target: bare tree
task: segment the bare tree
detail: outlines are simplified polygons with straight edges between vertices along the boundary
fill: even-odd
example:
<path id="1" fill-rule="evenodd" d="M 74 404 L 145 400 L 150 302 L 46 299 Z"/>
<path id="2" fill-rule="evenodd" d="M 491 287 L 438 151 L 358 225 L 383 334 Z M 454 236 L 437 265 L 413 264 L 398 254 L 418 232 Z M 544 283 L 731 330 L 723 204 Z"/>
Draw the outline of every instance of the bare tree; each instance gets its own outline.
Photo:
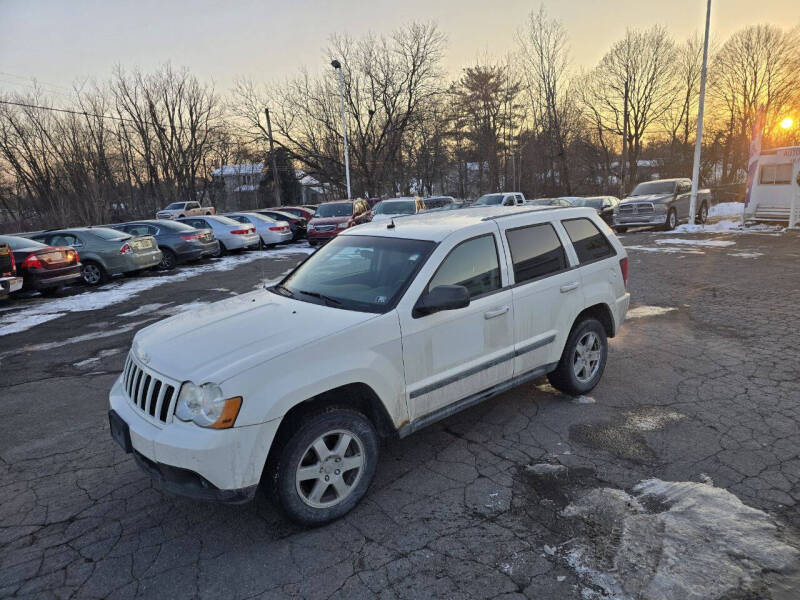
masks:
<path id="1" fill-rule="evenodd" d="M 623 39 L 615 43 L 585 80 L 587 107 L 601 128 L 622 138 L 622 151 L 620 185 L 622 195 L 627 189 L 628 182 L 637 178 L 637 166 L 646 136 L 654 123 L 661 119 L 674 100 L 673 76 L 674 70 L 675 46 L 664 27 L 656 26 L 648 30 L 642 31 L 629 29 Z"/>

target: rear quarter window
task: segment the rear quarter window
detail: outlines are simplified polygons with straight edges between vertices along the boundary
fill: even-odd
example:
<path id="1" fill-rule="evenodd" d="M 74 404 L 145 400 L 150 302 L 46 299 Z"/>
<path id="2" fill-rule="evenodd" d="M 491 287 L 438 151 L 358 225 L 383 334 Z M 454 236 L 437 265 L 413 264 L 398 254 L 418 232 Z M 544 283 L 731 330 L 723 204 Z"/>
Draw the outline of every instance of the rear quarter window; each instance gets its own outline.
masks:
<path id="1" fill-rule="evenodd" d="M 580 264 L 584 264 L 590 262 L 603 259 L 615 255 L 616 252 L 608 240 L 590 219 L 582 218 L 561 221 L 566 230 L 571 241 L 575 249 Z"/>
<path id="2" fill-rule="evenodd" d="M 551 223 L 544 223 L 507 230 L 506 235 L 512 257 L 515 284 L 521 283 L 557 273 L 567 268 L 567 263 L 564 249 Z"/>

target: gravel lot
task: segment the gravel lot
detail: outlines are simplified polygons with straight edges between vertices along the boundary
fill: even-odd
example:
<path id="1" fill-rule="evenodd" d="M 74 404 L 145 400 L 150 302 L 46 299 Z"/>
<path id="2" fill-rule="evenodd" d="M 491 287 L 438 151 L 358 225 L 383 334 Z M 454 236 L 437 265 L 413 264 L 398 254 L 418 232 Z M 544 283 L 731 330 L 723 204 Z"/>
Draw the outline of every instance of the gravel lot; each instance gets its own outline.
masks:
<path id="1" fill-rule="evenodd" d="M 719 496 L 742 517 L 721 522 L 690 506 L 682 515 L 705 520 L 697 539 L 712 545 L 722 526 L 730 534 L 742 521 L 758 525 L 762 550 L 775 543 L 773 554 L 743 559 L 735 547 L 754 532 L 726 540 L 712 568 L 694 576 L 723 579 L 708 598 L 798 598 L 797 550 L 800 546 L 800 407 L 797 317 L 800 304 L 800 236 L 793 234 L 672 234 L 629 231 L 622 240 L 630 249 L 630 285 L 635 312 L 613 341 L 605 376 L 590 397 L 568 398 L 557 393 L 543 380 L 522 386 L 405 439 L 385 443 L 376 479 L 366 499 L 346 518 L 320 529 L 304 530 L 285 521 L 264 499 L 240 507 L 208 505 L 162 495 L 108 436 L 107 391 L 119 373 L 135 329 L 174 312 L 250 290 L 281 275 L 306 256 L 302 247 L 227 260 L 223 268 L 202 267 L 181 277 L 156 274 L 115 282 L 102 289 L 60 299 L 31 298 L 0 303 L 0 349 L 0 397 L 4 415 L 0 428 L 0 597 L 74 598 L 330 598 L 494 598 L 689 597 L 649 589 L 671 542 L 665 533 L 678 517 L 671 500 L 652 501 L 635 485 L 650 479 L 686 482 L 709 503 Z M 622 582 L 626 537 L 615 530 L 619 514 L 596 523 L 591 520 L 614 503 L 582 513 L 590 493 L 601 491 L 635 508 L 635 521 L 657 524 L 634 572 L 641 582 Z"/>

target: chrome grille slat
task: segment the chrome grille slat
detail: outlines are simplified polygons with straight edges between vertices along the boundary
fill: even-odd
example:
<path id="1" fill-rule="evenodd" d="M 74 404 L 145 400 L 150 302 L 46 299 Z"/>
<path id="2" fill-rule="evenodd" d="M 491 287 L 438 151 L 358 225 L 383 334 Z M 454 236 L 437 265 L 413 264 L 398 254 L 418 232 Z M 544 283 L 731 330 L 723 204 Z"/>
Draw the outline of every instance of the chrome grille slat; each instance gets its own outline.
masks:
<path id="1" fill-rule="evenodd" d="M 130 404 L 142 416 L 154 423 L 167 423 L 171 421 L 180 384 L 172 380 L 166 379 L 138 364 L 131 351 L 126 361 L 122 376 L 122 384 Z"/>

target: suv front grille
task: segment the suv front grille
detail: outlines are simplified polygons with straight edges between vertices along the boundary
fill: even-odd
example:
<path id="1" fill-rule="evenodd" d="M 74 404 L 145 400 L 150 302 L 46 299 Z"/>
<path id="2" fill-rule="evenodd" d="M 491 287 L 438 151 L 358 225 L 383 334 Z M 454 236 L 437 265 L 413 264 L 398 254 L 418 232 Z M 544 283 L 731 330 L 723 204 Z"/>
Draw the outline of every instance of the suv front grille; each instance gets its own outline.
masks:
<path id="1" fill-rule="evenodd" d="M 164 380 L 141 367 L 133 358 L 132 353 L 128 357 L 123 372 L 123 384 L 130 404 L 136 408 L 138 412 L 152 420 L 164 423 L 171 421 L 177 399 L 178 386 Z"/>

